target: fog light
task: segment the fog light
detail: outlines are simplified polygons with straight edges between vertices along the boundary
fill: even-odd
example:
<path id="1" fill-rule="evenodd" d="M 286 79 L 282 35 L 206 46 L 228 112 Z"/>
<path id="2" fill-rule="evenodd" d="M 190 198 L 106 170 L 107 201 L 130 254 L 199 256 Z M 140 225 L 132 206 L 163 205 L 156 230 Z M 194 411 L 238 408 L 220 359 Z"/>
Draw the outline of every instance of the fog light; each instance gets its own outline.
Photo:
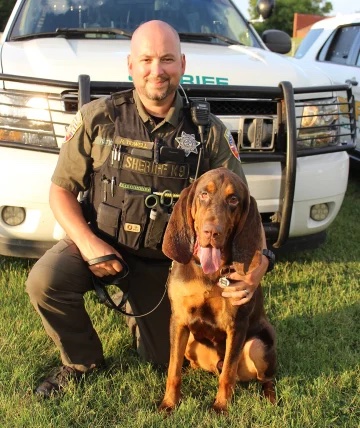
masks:
<path id="1" fill-rule="evenodd" d="M 313 220 L 318 221 L 322 221 L 326 219 L 329 213 L 329 208 L 328 204 L 324 203 L 320 203 L 322 204 L 316 204 L 311 207 L 310 212 L 310 216 Z"/>
<path id="2" fill-rule="evenodd" d="M 10 226 L 15 226 L 19 225 L 24 222 L 26 216 L 25 209 L 21 207 L 7 206 L 6 206 L 2 209 L 1 213 L 1 217 L 4 222 L 5 223 Z"/>

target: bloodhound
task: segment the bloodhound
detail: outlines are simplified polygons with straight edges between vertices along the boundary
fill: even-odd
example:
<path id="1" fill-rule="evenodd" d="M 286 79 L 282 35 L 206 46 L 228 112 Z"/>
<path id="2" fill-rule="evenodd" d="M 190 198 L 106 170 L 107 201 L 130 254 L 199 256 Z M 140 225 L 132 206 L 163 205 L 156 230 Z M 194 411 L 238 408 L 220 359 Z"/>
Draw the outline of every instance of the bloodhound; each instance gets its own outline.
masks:
<path id="1" fill-rule="evenodd" d="M 172 311 L 170 326 L 170 357 L 165 395 L 158 409 L 170 411 L 176 406 L 180 399 L 181 373 L 184 356 L 188 359 L 193 368 L 201 368 L 219 375 L 219 385 L 213 408 L 216 412 L 225 412 L 237 381 L 259 380 L 262 384 L 263 393 L 271 402 L 275 402 L 274 376 L 276 360 L 275 345 L 275 333 L 265 314 L 261 286 L 257 288 L 250 301 L 240 306 L 232 305 L 229 298 L 222 297 L 223 288 L 218 285 L 220 277 L 224 279 L 231 268 L 242 275 L 259 265 L 262 255 L 261 219 L 255 201 L 249 194 L 247 187 L 237 175 L 224 167 L 207 172 L 182 191 L 172 213 L 164 236 L 163 251 L 173 262 L 169 280 L 168 290 Z"/>

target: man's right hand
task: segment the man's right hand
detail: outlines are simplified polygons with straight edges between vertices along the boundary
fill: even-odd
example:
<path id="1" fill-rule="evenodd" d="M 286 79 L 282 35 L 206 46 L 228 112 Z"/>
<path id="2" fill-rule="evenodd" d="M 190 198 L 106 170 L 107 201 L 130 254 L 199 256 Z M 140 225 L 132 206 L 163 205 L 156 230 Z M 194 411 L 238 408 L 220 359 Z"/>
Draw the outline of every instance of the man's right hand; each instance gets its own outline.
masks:
<path id="1" fill-rule="evenodd" d="M 67 234 L 77 246 L 84 260 L 87 262 L 93 259 L 111 254 L 116 254 L 120 259 L 121 256 L 113 247 L 95 235 L 90 228 L 84 217 L 75 192 L 73 193 L 53 183 L 50 188 L 50 205 L 56 219 L 63 228 Z M 118 260 L 114 259 L 89 266 L 89 268 L 96 276 L 101 277 L 110 275 L 114 275 L 122 270 L 122 265 Z"/>
<path id="2" fill-rule="evenodd" d="M 83 247 L 80 251 L 83 258 L 87 263 L 93 259 L 111 254 L 115 254 L 122 259 L 121 255 L 110 245 L 95 235 L 93 235 Z M 112 259 L 89 266 L 89 268 L 95 276 L 101 277 L 110 275 L 114 275 L 120 272 L 123 268 L 122 264 L 116 259 Z"/>

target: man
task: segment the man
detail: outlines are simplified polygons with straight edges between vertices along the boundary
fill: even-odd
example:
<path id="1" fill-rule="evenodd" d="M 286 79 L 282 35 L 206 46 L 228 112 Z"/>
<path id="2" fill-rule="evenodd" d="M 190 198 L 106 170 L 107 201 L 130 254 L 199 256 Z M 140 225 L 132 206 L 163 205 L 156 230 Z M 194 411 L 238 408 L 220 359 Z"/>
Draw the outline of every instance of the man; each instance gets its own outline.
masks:
<path id="1" fill-rule="evenodd" d="M 76 379 L 102 365 L 104 361 L 102 346 L 84 306 L 83 294 L 93 288 L 92 277 L 102 278 L 119 273 L 124 268 L 116 258 L 96 263 L 96 259 L 112 254 L 124 260 L 129 267 L 129 273 L 125 279 L 129 287 L 129 302 L 134 314 L 152 313 L 136 319 L 137 348 L 140 355 L 147 360 L 161 364 L 167 364 L 169 352 L 168 322 L 170 315 L 170 306 L 167 297 L 163 298 L 169 263 L 160 250 L 149 227 L 149 210 L 145 205 L 146 197 L 154 191 L 176 193 L 188 184 L 198 166 L 200 141 L 195 136 L 197 129 L 177 90 L 185 68 L 185 57 L 181 52 L 179 36 L 173 28 L 161 21 L 150 21 L 140 26 L 133 34 L 128 62 L 128 68 L 136 89 L 88 103 L 78 112 L 66 136 L 52 180 L 50 192 L 50 204 L 56 218 L 68 235 L 46 253 L 34 266 L 27 279 L 27 291 L 33 305 L 41 317 L 46 331 L 60 351 L 63 365 L 39 385 L 35 392 L 45 398 L 63 389 L 71 378 Z M 243 176 L 241 165 L 231 135 L 217 118 L 211 115 L 206 145 L 203 156 L 211 168 L 224 166 Z M 237 281 L 222 294 L 236 305 L 246 303 L 250 299 L 268 267 L 268 260 L 264 255 L 261 266 L 243 278 L 234 272 L 230 276 Z M 79 192 L 91 188 L 87 220 L 77 199 Z M 152 219 L 157 224 L 170 213 L 163 206 Z M 179 168 L 174 168 L 174 158 L 168 159 L 164 147 L 172 147 L 172 154 L 179 158 Z M 200 157 L 201 172 L 206 169 Z"/>

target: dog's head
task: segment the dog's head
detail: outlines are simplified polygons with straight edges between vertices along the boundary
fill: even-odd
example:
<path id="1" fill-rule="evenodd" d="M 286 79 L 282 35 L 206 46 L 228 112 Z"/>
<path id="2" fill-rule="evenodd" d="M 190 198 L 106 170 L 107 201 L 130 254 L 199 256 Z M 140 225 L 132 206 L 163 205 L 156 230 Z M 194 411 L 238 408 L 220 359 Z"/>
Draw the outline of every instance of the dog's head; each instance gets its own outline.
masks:
<path id="1" fill-rule="evenodd" d="M 200 262 L 205 273 L 213 273 L 226 264 L 233 263 L 237 272 L 244 274 L 260 264 L 262 247 L 261 220 L 255 200 L 250 196 L 247 186 L 238 175 L 225 168 L 219 168 L 209 171 L 204 174 L 188 187 L 182 191 L 179 199 L 175 205 L 166 230 L 162 249 L 165 255 L 171 259 L 186 265 L 193 257 Z"/>

